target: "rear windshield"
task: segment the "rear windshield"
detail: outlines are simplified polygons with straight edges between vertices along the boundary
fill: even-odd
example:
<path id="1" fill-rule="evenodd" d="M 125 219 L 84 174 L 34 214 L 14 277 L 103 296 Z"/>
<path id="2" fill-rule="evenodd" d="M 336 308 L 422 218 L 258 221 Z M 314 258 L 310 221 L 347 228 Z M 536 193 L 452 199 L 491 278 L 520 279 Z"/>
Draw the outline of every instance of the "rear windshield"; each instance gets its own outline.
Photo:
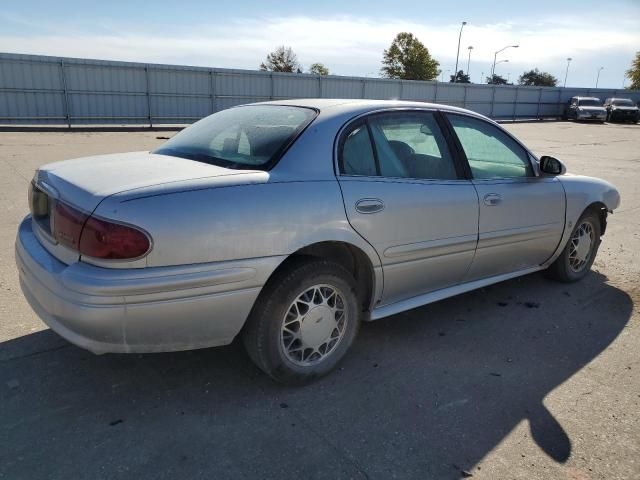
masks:
<path id="1" fill-rule="evenodd" d="M 613 100 L 612 100 L 611 104 L 617 106 L 634 106 L 633 102 L 629 99 L 615 99 Z"/>
<path id="2" fill-rule="evenodd" d="M 582 99 L 578 101 L 578 105 L 581 106 L 602 106 L 602 104 L 599 100 L 595 99 Z"/>
<path id="3" fill-rule="evenodd" d="M 291 106 L 267 105 L 253 105 L 233 108 L 216 113 L 197 122 L 183 130 L 157 149 L 154 153 L 185 158 L 227 168 L 267 170 L 291 141 L 315 118 L 316 113 L 313 109 Z"/>

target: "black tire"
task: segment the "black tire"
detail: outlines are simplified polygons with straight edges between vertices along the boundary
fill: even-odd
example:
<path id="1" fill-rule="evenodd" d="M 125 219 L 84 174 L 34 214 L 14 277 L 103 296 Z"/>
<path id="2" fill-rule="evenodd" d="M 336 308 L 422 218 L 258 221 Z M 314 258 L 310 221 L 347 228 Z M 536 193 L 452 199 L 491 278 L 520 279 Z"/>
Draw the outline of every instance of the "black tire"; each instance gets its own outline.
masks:
<path id="1" fill-rule="evenodd" d="M 569 283 L 578 281 L 587 275 L 595 259 L 601 240 L 601 225 L 598 211 L 594 209 L 586 210 L 575 225 L 567 244 L 559 257 L 550 266 L 546 272 L 548 276 L 559 281 Z M 593 240 L 591 244 L 588 260 L 578 269 L 572 267 L 570 256 L 572 248 L 572 240 L 577 231 L 586 223 L 589 223 L 593 231 Z"/>
<path id="2" fill-rule="evenodd" d="M 358 301 L 356 283 L 351 274 L 339 264 L 324 260 L 302 259 L 293 261 L 274 276 L 266 285 L 253 308 L 243 332 L 244 345 L 250 357 L 257 366 L 276 381 L 287 384 L 303 384 L 314 380 L 330 372 L 344 356 L 352 344 L 357 334 L 361 318 L 360 302 Z M 343 298 L 345 320 L 342 335 L 334 347 L 326 347 L 329 353 L 316 363 L 311 365 L 298 365 L 286 354 L 282 331 L 283 322 L 291 305 L 302 294 L 317 285 L 327 285 L 336 289 Z M 303 321 L 298 324 L 301 331 Z M 307 314 L 302 319 L 308 319 Z M 323 320 L 322 315 L 318 322 Z"/>

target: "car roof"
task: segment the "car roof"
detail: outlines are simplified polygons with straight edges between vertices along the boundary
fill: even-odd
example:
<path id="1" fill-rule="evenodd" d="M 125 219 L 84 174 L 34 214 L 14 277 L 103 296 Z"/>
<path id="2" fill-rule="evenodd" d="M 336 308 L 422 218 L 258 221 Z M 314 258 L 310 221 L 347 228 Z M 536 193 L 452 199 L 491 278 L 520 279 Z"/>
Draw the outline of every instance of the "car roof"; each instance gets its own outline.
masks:
<path id="1" fill-rule="evenodd" d="M 447 105 L 416 101 L 388 100 L 352 99 L 305 98 L 298 99 L 289 99 L 255 103 L 252 105 L 265 104 L 295 106 L 318 109 L 322 112 L 326 112 L 330 110 L 339 110 L 343 113 L 358 113 L 388 108 L 419 108 L 436 109 L 454 112 L 461 112 L 483 117 L 476 112 L 461 108 Z"/>
<path id="2" fill-rule="evenodd" d="M 574 96 L 573 99 L 586 100 L 584 99 L 593 100 L 600 100 L 600 98 L 591 96 Z"/>

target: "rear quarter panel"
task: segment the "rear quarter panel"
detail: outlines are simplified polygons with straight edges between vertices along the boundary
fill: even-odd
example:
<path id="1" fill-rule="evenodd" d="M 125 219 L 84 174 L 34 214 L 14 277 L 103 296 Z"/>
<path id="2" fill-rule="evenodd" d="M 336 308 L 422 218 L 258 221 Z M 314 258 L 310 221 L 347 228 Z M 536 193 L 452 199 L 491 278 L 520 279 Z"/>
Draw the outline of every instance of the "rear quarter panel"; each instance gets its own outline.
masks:
<path id="1" fill-rule="evenodd" d="M 342 241 L 350 243 L 365 251 L 375 267 L 380 263 L 372 247 L 352 230 L 347 220 L 338 183 L 334 180 L 310 181 L 274 182 L 201 189 L 118 201 L 114 198 L 108 199 L 99 206 L 95 214 L 138 226 L 149 232 L 153 239 L 153 248 L 147 257 L 145 266 L 166 266 L 287 255 L 305 246 L 322 241 Z"/>

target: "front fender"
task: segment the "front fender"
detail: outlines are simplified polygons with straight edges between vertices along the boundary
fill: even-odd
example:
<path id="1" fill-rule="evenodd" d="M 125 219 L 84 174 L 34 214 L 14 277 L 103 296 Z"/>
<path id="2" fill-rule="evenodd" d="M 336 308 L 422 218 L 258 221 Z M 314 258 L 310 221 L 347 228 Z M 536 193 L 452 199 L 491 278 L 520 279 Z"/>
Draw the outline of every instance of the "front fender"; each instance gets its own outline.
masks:
<path id="1" fill-rule="evenodd" d="M 550 265 L 563 251 L 576 223 L 587 208 L 593 205 L 604 205 L 607 211 L 611 213 L 620 206 L 620 195 L 616 188 L 608 182 L 601 179 L 591 177 L 575 175 L 563 175 L 558 177 L 565 191 L 566 205 L 565 226 L 562 238 L 560 242 L 557 250 L 551 258 L 546 262 L 544 266 Z"/>

